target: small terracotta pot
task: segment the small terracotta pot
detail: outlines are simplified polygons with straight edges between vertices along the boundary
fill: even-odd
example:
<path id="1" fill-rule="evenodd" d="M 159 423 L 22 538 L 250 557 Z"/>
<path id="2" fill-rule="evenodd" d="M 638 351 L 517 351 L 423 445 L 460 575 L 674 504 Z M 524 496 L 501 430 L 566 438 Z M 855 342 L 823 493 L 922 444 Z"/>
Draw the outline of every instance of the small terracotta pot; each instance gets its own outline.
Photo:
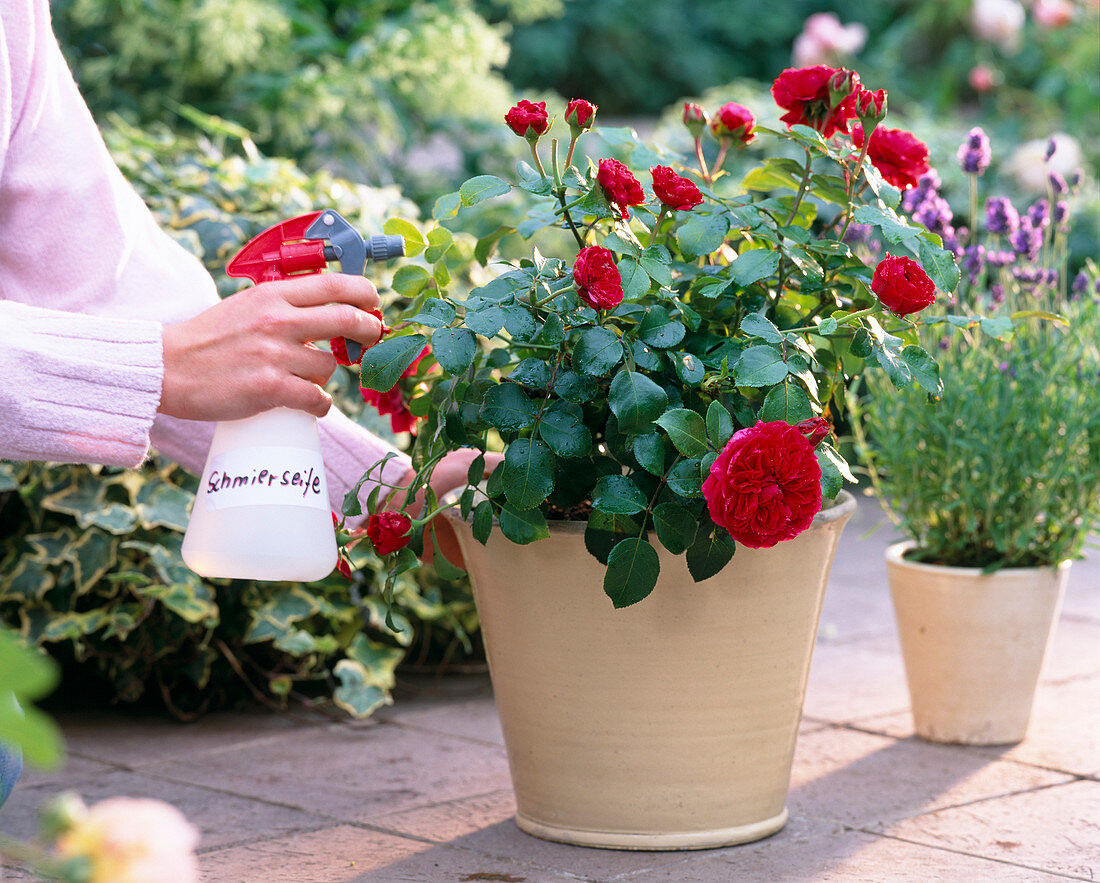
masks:
<path id="1" fill-rule="evenodd" d="M 905 541 L 891 546 L 886 553 L 887 569 L 909 689 L 915 733 L 928 741 L 976 745 L 1013 744 L 1025 737 L 1045 653 L 1060 608 L 1071 562 L 1048 568 L 1008 568 L 984 576 L 979 568 L 948 567 L 909 561 L 903 556 L 915 544 Z"/>
<path id="2" fill-rule="evenodd" d="M 583 522 L 552 522 L 550 538 L 524 546 L 513 545 L 495 529 L 486 547 L 474 540 L 468 525 L 452 516 L 473 586 L 518 804 L 517 825 L 535 836 L 580 845 L 643 850 L 696 849 L 754 841 L 778 831 L 787 820 L 786 796 L 804 694 L 827 577 L 842 527 L 855 509 L 854 497 L 844 492 L 837 505 L 820 513 L 806 532 L 771 549 L 738 548 L 732 562 L 714 578 L 695 584 L 682 557 L 659 550 L 661 572 L 655 591 L 640 603 L 617 611 L 602 590 L 604 567 L 585 550 Z"/>

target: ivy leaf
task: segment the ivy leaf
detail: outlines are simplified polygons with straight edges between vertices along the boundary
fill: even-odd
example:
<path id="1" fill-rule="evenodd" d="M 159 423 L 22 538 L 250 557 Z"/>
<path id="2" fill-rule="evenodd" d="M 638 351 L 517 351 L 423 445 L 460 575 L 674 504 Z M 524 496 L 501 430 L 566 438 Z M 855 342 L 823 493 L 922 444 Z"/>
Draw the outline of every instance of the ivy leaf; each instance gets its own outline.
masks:
<path id="1" fill-rule="evenodd" d="M 427 337 L 419 334 L 388 338 L 363 352 L 360 376 L 360 385 L 364 388 L 382 392 L 387 392 L 394 387 L 404 372 L 422 351 L 427 342 Z"/>
<path id="2" fill-rule="evenodd" d="M 530 509 L 542 503 L 554 488 L 553 474 L 555 458 L 546 444 L 540 441 L 522 438 L 511 443 L 507 448 L 502 466 L 504 473 L 504 488 L 507 499 L 518 510 Z"/>
<path id="3" fill-rule="evenodd" d="M 632 371 L 620 371 L 613 380 L 610 387 L 609 398 L 610 408 L 617 418 L 620 432 L 629 435 L 648 430 L 654 420 L 664 412 L 669 401 L 665 390 L 641 373 Z"/>
<path id="4" fill-rule="evenodd" d="M 660 426 L 668 433 L 670 439 L 679 452 L 687 457 L 699 456 L 708 450 L 707 431 L 706 424 L 701 416 L 690 409 L 679 408 L 668 410 L 655 421 Z"/>
<path id="5" fill-rule="evenodd" d="M 642 600 L 652 592 L 659 576 L 660 566 L 657 552 L 647 540 L 636 537 L 623 540 L 609 554 L 604 581 L 604 589 L 616 609 L 632 605 Z"/>

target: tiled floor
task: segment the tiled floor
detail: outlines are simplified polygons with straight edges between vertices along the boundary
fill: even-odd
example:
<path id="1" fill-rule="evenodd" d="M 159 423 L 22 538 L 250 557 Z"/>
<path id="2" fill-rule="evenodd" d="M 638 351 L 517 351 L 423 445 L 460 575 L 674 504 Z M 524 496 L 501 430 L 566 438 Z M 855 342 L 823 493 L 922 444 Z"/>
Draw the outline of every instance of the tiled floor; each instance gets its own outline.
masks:
<path id="1" fill-rule="evenodd" d="M 190 725 L 110 713 L 61 717 L 71 757 L 62 771 L 28 774 L 0 815 L 0 832 L 31 836 L 38 805 L 61 789 L 75 789 L 90 803 L 110 795 L 155 796 L 178 806 L 203 832 L 200 858 L 204 879 L 218 883 L 337 883 L 341 881 L 740 881 L 1031 881 L 1100 878 L 1100 551 L 1074 564 L 1065 604 L 1045 668 L 1027 741 L 1010 748 L 968 748 L 925 743 L 912 736 L 904 678 L 886 585 L 882 550 L 894 536 L 888 524 L 869 534 L 879 519 L 873 503 L 866 501 L 846 531 L 830 578 L 788 796 L 791 821 L 779 834 L 755 844 L 697 852 L 621 852 L 565 846 L 536 839 L 517 830 L 505 751 L 488 681 L 479 675 L 407 682 L 397 704 L 364 723 L 334 723 L 258 713 L 213 715 Z M 27 879 L 16 867 L 6 867 L 0 878 Z"/>

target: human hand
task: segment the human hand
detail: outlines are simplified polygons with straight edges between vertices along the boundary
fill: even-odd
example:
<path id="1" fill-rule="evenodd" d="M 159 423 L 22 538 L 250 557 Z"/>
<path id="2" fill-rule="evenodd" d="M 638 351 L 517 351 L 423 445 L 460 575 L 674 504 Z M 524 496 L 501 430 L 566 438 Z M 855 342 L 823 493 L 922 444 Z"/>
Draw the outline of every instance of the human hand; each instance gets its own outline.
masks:
<path id="1" fill-rule="evenodd" d="M 344 336 L 369 347 L 377 342 L 382 332 L 382 322 L 368 311 L 378 309 L 379 299 L 374 285 L 363 277 L 327 272 L 260 284 L 231 296 L 190 319 L 163 328 L 164 374 L 159 412 L 172 416 L 205 421 L 240 419 L 279 406 L 301 410 L 321 418 L 330 408 L 333 400 L 323 389 L 338 364 L 332 355 L 311 345 L 312 341 Z"/>

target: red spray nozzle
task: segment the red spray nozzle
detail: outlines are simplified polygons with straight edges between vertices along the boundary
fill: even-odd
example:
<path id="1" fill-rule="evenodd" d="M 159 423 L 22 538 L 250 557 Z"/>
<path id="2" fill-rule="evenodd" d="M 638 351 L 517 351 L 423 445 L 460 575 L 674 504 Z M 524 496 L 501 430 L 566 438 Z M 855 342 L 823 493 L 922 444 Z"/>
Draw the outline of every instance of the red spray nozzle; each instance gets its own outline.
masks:
<path id="1" fill-rule="evenodd" d="M 228 276 L 248 278 L 257 284 L 300 275 L 310 275 L 323 271 L 329 261 L 339 260 L 343 274 L 363 275 L 366 260 L 387 260 L 405 253 L 403 237 L 379 234 L 366 240 L 338 213 L 328 208 L 286 220 L 263 231 L 247 243 L 226 267 Z M 337 339 L 330 342 L 340 364 L 355 364 L 361 359 L 362 347 L 356 342 Z"/>

